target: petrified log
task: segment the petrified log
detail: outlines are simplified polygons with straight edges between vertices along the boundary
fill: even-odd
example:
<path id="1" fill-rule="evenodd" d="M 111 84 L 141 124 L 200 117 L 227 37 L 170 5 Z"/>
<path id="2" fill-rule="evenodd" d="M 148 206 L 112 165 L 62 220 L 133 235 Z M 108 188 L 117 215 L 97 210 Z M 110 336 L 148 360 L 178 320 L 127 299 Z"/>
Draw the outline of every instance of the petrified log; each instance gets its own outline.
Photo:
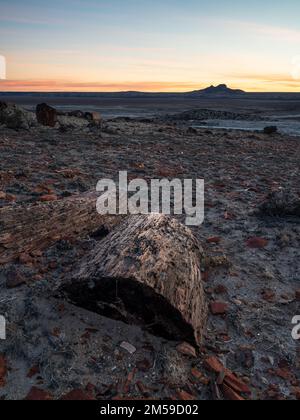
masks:
<path id="1" fill-rule="evenodd" d="M 102 228 L 109 230 L 121 221 L 121 217 L 99 215 L 96 210 L 97 193 L 92 192 L 81 195 L 77 195 L 64 199 L 51 202 L 26 205 L 16 205 L 0 208 L 0 264 L 7 263 L 17 258 L 21 254 L 43 249 L 52 245 L 56 242 L 62 239 L 68 239 L 79 238 Z"/>
<path id="2" fill-rule="evenodd" d="M 57 113 L 56 109 L 44 103 L 40 104 L 38 104 L 36 108 L 36 115 L 38 123 L 42 125 L 51 127 L 55 127 L 55 126 L 57 122 Z"/>
<path id="3" fill-rule="evenodd" d="M 132 216 L 127 218 L 110 232 L 83 261 L 63 289 L 73 303 L 111 318 L 121 320 L 128 323 L 141 325 L 154 334 L 170 339 L 183 340 L 190 342 L 200 344 L 202 340 L 205 327 L 207 310 L 201 278 L 200 265 L 202 250 L 198 242 L 190 230 L 175 220 L 166 216 L 154 214 L 147 216 Z"/>

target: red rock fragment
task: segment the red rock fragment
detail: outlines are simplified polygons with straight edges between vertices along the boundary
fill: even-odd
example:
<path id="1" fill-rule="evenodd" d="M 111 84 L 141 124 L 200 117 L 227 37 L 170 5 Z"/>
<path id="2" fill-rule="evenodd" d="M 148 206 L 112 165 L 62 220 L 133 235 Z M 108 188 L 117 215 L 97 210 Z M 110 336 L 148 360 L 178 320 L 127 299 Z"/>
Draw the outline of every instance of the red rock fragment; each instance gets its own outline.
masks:
<path id="1" fill-rule="evenodd" d="M 177 351 L 182 354 L 186 356 L 193 357 L 191 358 L 195 358 L 197 357 L 197 353 L 195 348 L 189 344 L 185 342 L 184 342 L 177 346 Z"/>
<path id="2" fill-rule="evenodd" d="M 28 394 L 25 398 L 25 400 L 41 401 L 44 400 L 53 400 L 53 396 L 51 394 L 44 390 L 40 389 L 36 387 L 32 387 Z"/>
<path id="3" fill-rule="evenodd" d="M 90 394 L 92 393 L 89 393 L 83 390 L 79 389 L 75 389 L 64 395 L 61 399 L 61 400 L 68 401 L 92 401 L 97 399 Z"/>
<path id="4" fill-rule="evenodd" d="M 3 356 L 5 355 L 0 354 L 0 388 L 4 387 L 6 384 L 6 379 L 8 370 L 7 367 L 7 362 L 5 357 Z"/>
<path id="5" fill-rule="evenodd" d="M 222 386 L 222 391 L 224 396 L 227 400 L 234 401 L 243 401 L 246 400 L 242 397 L 232 389 L 228 386 L 224 384 Z"/>
<path id="6" fill-rule="evenodd" d="M 252 237 L 254 238 L 249 238 L 246 243 L 249 248 L 256 249 L 260 249 L 264 248 L 268 245 L 269 241 L 267 239 L 256 237 Z"/>
<path id="7" fill-rule="evenodd" d="M 293 375 L 291 371 L 287 368 L 279 368 L 275 370 L 275 375 L 281 378 L 282 379 L 287 380 L 291 380 L 293 377 Z"/>
<path id="8" fill-rule="evenodd" d="M 29 371 L 27 375 L 28 378 L 32 378 L 41 372 L 40 371 L 40 370 L 38 365 L 36 365 L 32 367 Z"/>
<path id="9" fill-rule="evenodd" d="M 205 368 L 208 369 L 208 370 L 219 374 L 225 370 L 225 368 L 223 364 L 217 358 L 213 356 L 212 356 L 205 359 L 204 364 Z"/>
<path id="10" fill-rule="evenodd" d="M 15 202 L 16 200 L 16 196 L 12 194 L 6 194 L 6 199 L 5 197 L 6 201 L 12 202 Z"/>
<path id="11" fill-rule="evenodd" d="M 293 395 L 297 398 L 295 399 L 300 400 L 300 387 L 294 387 L 293 390 Z"/>
<path id="12" fill-rule="evenodd" d="M 140 393 L 145 397 L 149 397 L 150 395 L 150 390 L 145 386 L 143 382 L 139 381 L 136 384 L 137 387 Z"/>
<path id="13" fill-rule="evenodd" d="M 19 256 L 19 262 L 22 264 L 32 264 L 34 260 L 33 259 L 29 254 L 26 254 L 24 253 Z"/>
<path id="14" fill-rule="evenodd" d="M 46 194 L 48 195 L 44 195 L 39 198 L 39 201 L 44 202 L 46 202 L 57 201 L 58 199 L 57 195 L 53 194 Z"/>
<path id="15" fill-rule="evenodd" d="M 215 293 L 218 294 L 226 294 L 228 293 L 228 289 L 223 285 L 219 284 L 221 285 L 216 286 L 214 290 Z"/>
<path id="16" fill-rule="evenodd" d="M 274 302 L 274 301 L 276 297 L 276 293 L 271 289 L 266 289 L 262 290 L 262 298 L 266 301 L 270 302 Z"/>
<path id="17" fill-rule="evenodd" d="M 223 382 L 235 391 L 239 393 L 246 394 L 251 394 L 251 391 L 249 387 L 232 373 L 230 371 L 226 370 L 226 374 Z"/>
<path id="18" fill-rule="evenodd" d="M 198 381 L 204 385 L 208 385 L 210 383 L 210 379 L 208 378 L 201 372 L 196 368 L 192 368 L 191 373 L 193 377 L 194 378 Z"/>
<path id="19" fill-rule="evenodd" d="M 210 309 L 212 314 L 215 315 L 223 315 L 227 313 L 229 309 L 229 305 L 228 304 L 224 302 L 220 302 L 216 301 L 217 302 L 212 302 L 210 305 Z"/>
<path id="20" fill-rule="evenodd" d="M 125 395 L 127 395 L 129 393 L 130 389 L 130 387 L 135 376 L 137 372 L 137 370 L 135 367 L 129 374 L 127 378 L 124 386 L 124 390 L 123 390 Z"/>
<path id="21" fill-rule="evenodd" d="M 212 244 L 219 244 L 221 242 L 221 238 L 219 237 L 211 237 L 207 239 L 207 243 Z"/>
<path id="22" fill-rule="evenodd" d="M 181 401 L 192 401 L 196 400 L 195 396 L 192 395 L 185 391 L 178 390 L 176 393 L 177 395 L 177 399 Z"/>

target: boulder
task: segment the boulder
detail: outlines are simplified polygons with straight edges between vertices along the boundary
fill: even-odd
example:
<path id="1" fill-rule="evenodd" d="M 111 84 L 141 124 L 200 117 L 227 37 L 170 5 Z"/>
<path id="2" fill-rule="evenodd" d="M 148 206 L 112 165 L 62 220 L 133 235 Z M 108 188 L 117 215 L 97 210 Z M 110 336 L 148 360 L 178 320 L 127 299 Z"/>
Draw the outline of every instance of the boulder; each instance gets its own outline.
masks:
<path id="1" fill-rule="evenodd" d="M 72 117 L 81 118 L 85 118 L 85 116 L 84 112 L 79 110 L 74 110 L 76 111 L 71 111 L 67 113 L 67 116 Z"/>
<path id="2" fill-rule="evenodd" d="M 58 120 L 58 115 L 56 109 L 44 103 L 37 105 L 36 110 L 36 115 L 38 123 L 42 125 L 51 127 L 55 127 L 56 124 Z"/>
<path id="3" fill-rule="evenodd" d="M 90 122 L 83 118 L 72 116 L 58 116 L 58 121 L 60 125 L 60 128 L 66 130 L 77 130 L 75 129 L 81 130 L 87 128 Z"/>
<path id="4" fill-rule="evenodd" d="M 278 132 L 278 130 L 277 126 L 268 126 L 264 128 L 264 134 L 268 134 L 269 135 L 274 134 Z"/>
<path id="5" fill-rule="evenodd" d="M 271 192 L 265 200 L 259 207 L 257 213 L 262 216 L 285 217 L 292 216 L 296 217 L 300 217 L 300 198 L 297 194 L 286 189 L 275 191 Z"/>
<path id="6" fill-rule="evenodd" d="M 85 118 L 92 123 L 99 124 L 101 123 L 102 119 L 101 115 L 97 112 L 86 112 L 85 114 Z"/>
<path id="7" fill-rule="evenodd" d="M 4 102 L 0 102 L 0 125 L 4 125 L 8 128 L 19 130 L 17 129 L 23 129 L 27 130 L 31 127 L 36 125 L 36 121 L 35 117 L 33 113 L 26 110 L 13 104 L 11 104 Z"/>

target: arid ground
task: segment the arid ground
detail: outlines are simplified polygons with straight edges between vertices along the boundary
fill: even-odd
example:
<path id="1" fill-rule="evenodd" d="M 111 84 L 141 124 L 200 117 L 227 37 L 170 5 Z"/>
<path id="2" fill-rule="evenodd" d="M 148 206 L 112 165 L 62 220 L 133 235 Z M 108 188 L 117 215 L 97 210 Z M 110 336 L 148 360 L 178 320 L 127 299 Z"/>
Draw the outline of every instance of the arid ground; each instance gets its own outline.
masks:
<path id="1" fill-rule="evenodd" d="M 5 399 L 51 399 L 70 398 L 101 399 L 122 398 L 183 399 L 235 399 L 236 395 L 218 385 L 222 382 L 218 369 L 210 367 L 217 359 L 246 384 L 241 393 L 245 399 L 300 399 L 299 343 L 292 338 L 292 320 L 299 310 L 300 250 L 300 218 L 294 215 L 272 216 L 258 210 L 271 192 L 284 190 L 288 196 L 299 197 L 299 174 L 300 138 L 286 135 L 230 130 L 190 129 L 188 123 L 179 124 L 162 120 L 143 121 L 118 119 L 106 121 L 103 128 L 98 130 L 65 130 L 37 127 L 28 131 L 0 127 L 0 206 L 9 206 L 38 201 L 46 194 L 62 198 L 94 189 L 98 180 L 104 177 L 117 179 L 119 170 L 127 170 L 131 178 L 205 178 L 205 223 L 192 229 L 203 247 L 202 275 L 210 311 L 205 342 L 194 353 L 178 343 L 151 335 L 145 329 L 113 320 L 73 305 L 56 296 L 55 292 L 79 259 L 95 246 L 97 238 L 89 236 L 83 240 L 61 241 L 52 247 L 34 255 L 26 255 L 12 263 L 0 267 L 0 314 L 7 318 L 7 339 L 0 342 L 0 398 Z M 131 353 L 120 346 L 124 341 L 137 349 Z"/>

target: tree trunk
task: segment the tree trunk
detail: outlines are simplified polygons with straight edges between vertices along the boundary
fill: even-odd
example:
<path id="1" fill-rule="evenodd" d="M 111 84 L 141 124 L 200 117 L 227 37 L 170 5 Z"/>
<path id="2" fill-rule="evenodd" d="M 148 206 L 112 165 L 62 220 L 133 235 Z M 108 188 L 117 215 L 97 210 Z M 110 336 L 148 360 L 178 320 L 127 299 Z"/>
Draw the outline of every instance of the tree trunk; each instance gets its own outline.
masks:
<path id="1" fill-rule="evenodd" d="M 64 286 L 64 291 L 73 303 L 115 319 L 143 326 L 154 334 L 170 339 L 181 340 L 201 344 L 206 322 L 207 308 L 201 278 L 200 266 L 202 250 L 192 232 L 174 219 L 161 215 L 151 215 L 149 216 L 131 216 L 124 220 L 107 236 L 97 246 L 83 261 L 71 280 Z"/>
<path id="2" fill-rule="evenodd" d="M 121 217 L 111 216 L 102 216 L 97 213 L 96 208 L 96 200 L 98 195 L 92 192 L 56 201 L 45 203 L 39 203 L 27 205 L 17 205 L 6 207 L 0 209 L 0 264 L 5 264 L 17 258 L 23 253 L 29 253 L 38 250 L 45 249 L 61 239 L 71 239 L 81 237 L 102 227 L 109 230 L 121 221 Z"/>

